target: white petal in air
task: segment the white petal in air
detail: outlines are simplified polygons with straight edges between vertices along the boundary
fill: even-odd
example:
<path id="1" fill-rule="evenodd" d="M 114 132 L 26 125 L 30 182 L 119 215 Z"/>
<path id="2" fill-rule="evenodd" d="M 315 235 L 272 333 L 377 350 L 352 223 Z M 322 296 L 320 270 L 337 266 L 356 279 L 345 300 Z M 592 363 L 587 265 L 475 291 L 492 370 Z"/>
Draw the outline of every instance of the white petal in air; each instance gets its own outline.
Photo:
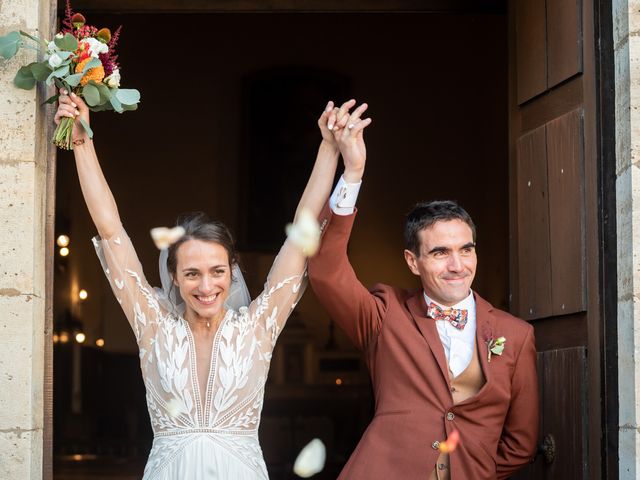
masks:
<path id="1" fill-rule="evenodd" d="M 167 248 L 171 245 L 179 240 L 185 233 L 185 231 L 183 227 L 178 226 L 170 229 L 165 227 L 159 227 L 151 229 L 150 233 L 153 240 L 156 246 L 160 251 Z"/>
<path id="2" fill-rule="evenodd" d="M 172 398 L 167 404 L 167 411 L 170 416 L 175 418 L 176 417 L 182 413 L 183 409 L 183 403 L 179 400 L 176 398 Z"/>
<path id="3" fill-rule="evenodd" d="M 326 457 L 326 449 L 321 439 L 315 438 L 303 448 L 296 459 L 294 466 L 294 473 L 300 477 L 304 478 L 308 478 L 319 472 L 324 468 Z"/>
<path id="4" fill-rule="evenodd" d="M 305 256 L 313 256 L 316 252 L 319 246 L 320 240 L 320 229 L 316 217 L 307 210 L 305 208 L 299 212 L 298 217 L 295 223 L 287 225 L 286 230 L 287 235 L 294 245 L 301 249 Z"/>

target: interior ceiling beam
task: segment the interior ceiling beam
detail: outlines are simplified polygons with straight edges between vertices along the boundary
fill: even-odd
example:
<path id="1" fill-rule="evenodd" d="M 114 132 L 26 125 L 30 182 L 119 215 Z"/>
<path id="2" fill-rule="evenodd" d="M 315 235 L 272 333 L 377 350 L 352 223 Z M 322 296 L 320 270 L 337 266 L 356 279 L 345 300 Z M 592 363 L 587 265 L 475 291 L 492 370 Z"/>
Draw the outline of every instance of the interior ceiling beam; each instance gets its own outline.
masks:
<path id="1" fill-rule="evenodd" d="M 240 13 L 254 12 L 259 13 L 283 13 L 326 12 L 333 13 L 382 12 L 467 13 L 506 13 L 506 0 L 189 0 L 185 1 L 179 0 L 74 0 L 72 4 L 74 11 L 90 12 L 133 13 Z M 58 4 L 60 11 L 64 12 L 64 2 L 60 0 Z"/>

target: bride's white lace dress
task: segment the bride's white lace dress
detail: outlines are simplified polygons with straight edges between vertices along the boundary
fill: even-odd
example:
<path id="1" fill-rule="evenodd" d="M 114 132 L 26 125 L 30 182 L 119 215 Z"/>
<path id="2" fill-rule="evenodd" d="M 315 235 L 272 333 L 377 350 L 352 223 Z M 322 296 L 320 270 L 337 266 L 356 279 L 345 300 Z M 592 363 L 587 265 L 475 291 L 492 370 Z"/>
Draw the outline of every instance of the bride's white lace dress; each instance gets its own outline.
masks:
<path id="1" fill-rule="evenodd" d="M 153 444 L 144 473 L 144 480 L 167 479 L 177 480 L 220 479 L 240 480 L 269 478 L 257 437 L 266 379 L 274 346 L 287 318 L 303 292 L 306 279 L 306 262 L 297 250 L 286 241 L 273 265 L 263 291 L 249 306 L 227 312 L 212 342 L 210 365 L 198 365 L 193 335 L 188 324 L 163 297 L 147 283 L 135 251 L 125 231 L 121 230 L 109 239 L 94 238 L 94 244 L 110 284 L 130 323 L 138 343 L 141 369 L 145 385 L 148 409 L 154 434 Z M 206 385 L 200 385 L 197 378 L 207 378 Z"/>

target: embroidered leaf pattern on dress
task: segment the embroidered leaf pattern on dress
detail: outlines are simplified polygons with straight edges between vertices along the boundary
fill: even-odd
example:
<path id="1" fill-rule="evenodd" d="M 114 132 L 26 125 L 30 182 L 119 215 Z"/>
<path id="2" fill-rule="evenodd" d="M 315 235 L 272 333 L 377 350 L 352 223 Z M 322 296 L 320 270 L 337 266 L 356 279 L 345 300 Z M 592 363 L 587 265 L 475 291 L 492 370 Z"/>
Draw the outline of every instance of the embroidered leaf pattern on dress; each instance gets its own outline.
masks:
<path id="1" fill-rule="evenodd" d="M 147 404 L 154 435 L 154 442 L 144 474 L 144 480 L 154 479 L 196 439 L 204 436 L 254 471 L 257 478 L 268 478 L 258 439 L 258 430 L 263 403 L 265 385 L 274 346 L 288 316 L 302 294 L 306 280 L 306 264 L 302 262 L 294 268 L 277 268 L 277 259 L 262 294 L 248 306 L 227 313 L 214 339 L 207 385 L 199 385 L 195 349 L 195 341 L 186 321 L 176 313 L 162 293 L 150 288 L 128 237 L 123 230 L 111 240 L 93 241 L 112 288 L 128 319 L 139 347 L 140 366 L 145 384 Z M 199 392 L 204 393 L 204 403 Z"/>

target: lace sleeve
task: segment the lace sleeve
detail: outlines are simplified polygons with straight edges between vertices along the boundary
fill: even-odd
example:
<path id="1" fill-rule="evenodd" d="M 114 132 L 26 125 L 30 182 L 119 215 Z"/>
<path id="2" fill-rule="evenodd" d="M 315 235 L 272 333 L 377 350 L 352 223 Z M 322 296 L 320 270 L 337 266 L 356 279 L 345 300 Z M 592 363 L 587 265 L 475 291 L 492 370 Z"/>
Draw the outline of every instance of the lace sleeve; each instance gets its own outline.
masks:
<path id="1" fill-rule="evenodd" d="M 256 319 L 258 330 L 268 341 L 261 344 L 265 354 L 273 350 L 278 337 L 288 318 L 302 296 L 307 284 L 307 261 L 300 251 L 287 240 L 284 244 L 276 258 L 268 276 L 263 291 L 251 304 L 249 308 L 251 316 Z"/>
<path id="2" fill-rule="evenodd" d="M 148 343 L 148 339 L 153 335 L 154 327 L 166 314 L 160 304 L 158 296 L 154 290 L 149 286 L 134 248 L 125 230 L 121 227 L 119 231 L 109 238 L 103 239 L 96 235 L 92 240 L 103 269 L 117 300 L 121 306 L 131 326 L 139 346 Z"/>

